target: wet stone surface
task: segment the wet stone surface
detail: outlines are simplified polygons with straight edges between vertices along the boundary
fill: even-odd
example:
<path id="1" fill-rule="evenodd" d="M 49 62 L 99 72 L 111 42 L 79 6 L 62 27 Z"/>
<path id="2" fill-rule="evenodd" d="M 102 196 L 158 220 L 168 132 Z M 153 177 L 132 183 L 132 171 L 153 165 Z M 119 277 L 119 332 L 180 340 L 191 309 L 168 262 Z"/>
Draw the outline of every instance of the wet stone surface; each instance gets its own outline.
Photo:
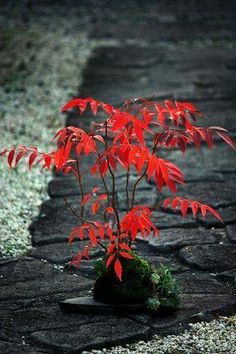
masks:
<path id="1" fill-rule="evenodd" d="M 153 334 L 163 334 L 178 333 L 184 330 L 189 322 L 212 319 L 216 316 L 233 314 L 236 310 L 236 217 L 236 154 L 215 138 L 216 149 L 212 153 L 204 145 L 200 153 L 190 147 L 184 156 L 176 150 L 165 152 L 162 156 L 178 165 L 186 176 L 186 188 L 179 188 L 178 195 L 212 205 L 221 213 L 224 224 L 211 217 L 194 219 L 190 214 L 183 219 L 178 212 L 159 210 L 153 211 L 153 220 L 161 232 L 160 238 L 138 239 L 135 249 L 155 266 L 163 264 L 171 267 L 182 289 L 180 310 L 174 313 L 151 316 L 148 312 L 122 316 L 101 314 L 63 313 L 60 309 L 58 303 L 68 298 L 84 296 L 91 296 L 95 275 L 93 269 L 96 259 L 102 254 L 95 252 L 89 261 L 83 261 L 79 270 L 66 265 L 80 245 L 85 245 L 87 240 L 68 246 L 67 241 L 71 228 L 79 225 L 78 219 L 65 207 L 64 196 L 76 211 L 81 198 L 79 189 L 72 178 L 57 173 L 49 184 L 48 189 L 50 199 L 43 203 L 38 217 L 33 221 L 31 228 L 33 248 L 26 257 L 11 259 L 0 258 L 0 352 L 5 354 L 32 353 L 79 353 L 83 351 L 124 343 L 137 339 L 147 339 Z M 95 48 L 85 68 L 83 83 L 79 90 L 80 95 L 106 101 L 119 106 L 125 99 L 139 97 L 171 98 L 194 102 L 209 118 L 200 120 L 199 125 L 224 126 L 236 136 L 235 69 L 236 52 L 232 44 L 235 33 L 233 7 L 222 6 L 222 1 L 174 1 L 167 8 L 166 1 L 136 1 L 121 3 L 109 8 L 102 0 L 100 6 L 95 6 L 94 19 L 91 24 L 90 38 L 109 39 L 105 45 Z M 164 189 L 160 198 L 153 185 L 143 181 L 139 186 L 136 202 L 151 205 L 156 208 L 161 200 L 168 195 Z M 121 214 L 125 213 L 126 203 L 124 170 L 120 169 L 117 184 L 117 199 Z M 66 125 L 79 125 L 84 129 L 90 125 L 91 115 L 87 112 L 83 119 L 74 111 L 67 116 Z M 98 185 L 98 180 L 86 177 L 85 192 Z M 91 218 L 91 204 L 84 217 Z M 86 170 L 92 161 L 86 161 L 82 167 Z M 103 220 L 103 214 L 99 212 L 96 219 Z M 137 176 L 132 176 L 133 184 Z"/>

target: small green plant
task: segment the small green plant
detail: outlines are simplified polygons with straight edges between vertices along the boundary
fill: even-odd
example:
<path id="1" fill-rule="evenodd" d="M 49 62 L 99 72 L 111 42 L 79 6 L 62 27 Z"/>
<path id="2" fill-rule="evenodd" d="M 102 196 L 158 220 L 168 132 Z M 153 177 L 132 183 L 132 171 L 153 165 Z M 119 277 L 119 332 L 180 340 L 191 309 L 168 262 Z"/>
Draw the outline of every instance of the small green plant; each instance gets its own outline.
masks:
<path id="1" fill-rule="evenodd" d="M 157 268 L 153 267 L 149 262 L 132 252 L 133 260 L 127 259 L 125 261 L 122 284 L 117 278 L 112 270 L 106 268 L 107 257 L 98 260 L 95 266 L 95 270 L 97 277 L 94 288 L 94 299 L 108 303 L 140 303 L 144 304 L 146 308 L 153 312 L 156 312 L 162 309 L 174 310 L 178 308 L 180 303 L 179 298 L 179 289 L 175 280 L 172 276 L 170 269 L 165 266 L 161 265 Z"/>

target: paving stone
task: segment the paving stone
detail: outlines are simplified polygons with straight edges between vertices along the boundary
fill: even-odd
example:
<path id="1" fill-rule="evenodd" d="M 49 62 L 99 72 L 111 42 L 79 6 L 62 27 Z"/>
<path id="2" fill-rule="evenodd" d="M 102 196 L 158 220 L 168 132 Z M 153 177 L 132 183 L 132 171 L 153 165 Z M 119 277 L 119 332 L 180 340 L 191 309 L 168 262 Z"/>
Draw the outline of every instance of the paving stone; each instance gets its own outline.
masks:
<path id="1" fill-rule="evenodd" d="M 190 265 L 199 269 L 206 270 L 213 272 L 220 272 L 231 269 L 235 268 L 236 262 L 236 247 L 232 245 L 218 244 L 220 245 L 201 245 L 189 246 L 185 247 L 179 251 L 179 255 L 183 261 Z"/>
<path id="2" fill-rule="evenodd" d="M 220 282 L 216 279 L 217 278 L 206 273 L 195 272 L 193 271 L 189 271 L 182 273 L 174 275 L 179 283 L 179 284 L 181 291 L 181 293 L 186 294 L 215 294 L 213 295 L 220 294 L 229 294 L 231 291 L 229 287 L 227 285 Z"/>
<path id="3" fill-rule="evenodd" d="M 232 172 L 232 168 L 236 165 L 236 155 L 234 150 L 228 146 L 224 144 L 220 144 L 212 150 L 209 149 L 205 146 L 202 147 L 201 150 L 197 151 L 193 148 L 187 148 L 185 155 L 180 151 L 175 150 L 170 152 L 162 153 L 163 157 L 169 160 L 177 165 L 183 172 L 185 176 L 186 180 L 191 181 L 191 179 L 196 181 L 199 180 L 206 181 L 210 181 L 209 173 L 211 177 L 211 180 L 216 182 L 225 181 L 220 177 L 220 173 Z M 236 168 L 235 173 L 236 175 Z"/>
<path id="4" fill-rule="evenodd" d="M 208 230 L 200 229 L 176 229 L 172 228 L 170 229 L 162 230 L 160 236 L 160 237 L 149 238 L 148 241 L 149 245 L 154 248 L 158 251 L 166 251 L 179 249 L 187 245 L 202 244 L 211 244 L 216 242 L 216 238 L 213 232 Z"/>
<path id="5" fill-rule="evenodd" d="M 91 314 L 65 313 L 60 309 L 59 304 L 47 306 L 41 306 L 37 307 L 33 306 L 29 308 L 12 311 L 1 311 L 1 324 L 4 328 L 6 330 L 19 333 L 17 335 L 22 335 L 22 333 L 31 333 L 37 331 L 47 330 L 66 329 L 69 327 L 78 327 L 83 324 L 88 324 L 93 321 L 98 322 L 102 322 L 110 319 L 114 319 L 114 316 L 107 316 Z"/>
<path id="6" fill-rule="evenodd" d="M 143 189 L 145 188 L 138 188 L 136 189 L 136 193 L 134 201 L 135 205 L 141 205 L 145 204 L 149 206 L 149 207 L 153 207 L 156 205 L 157 201 L 157 192 L 156 188 L 145 187 L 147 188 Z M 127 210 L 127 199 L 125 191 L 123 192 L 118 192 L 117 194 L 118 206 L 119 210 Z M 132 195 L 132 189 L 130 189 L 130 195 Z"/>
<path id="7" fill-rule="evenodd" d="M 197 225 L 195 219 L 187 215 L 184 219 L 181 215 L 172 213 L 167 213 L 159 211 L 153 211 L 152 214 L 152 220 L 159 229 L 180 228 L 192 228 L 197 227 Z"/>
<path id="8" fill-rule="evenodd" d="M 20 344 L 4 341 L 0 341 L 0 352 L 6 354 L 41 354 L 45 353 L 45 350 L 43 349 L 37 348 L 27 344 Z"/>
<path id="9" fill-rule="evenodd" d="M 100 48 L 95 52 L 94 56 L 101 59 L 90 60 L 87 70 L 87 78 L 88 84 L 85 83 L 81 89 L 83 94 L 90 91 L 92 96 L 97 97 L 102 100 L 114 103 L 118 101 L 118 97 L 122 101 L 130 97 L 151 97 L 156 94 L 156 98 L 161 97 L 168 97 L 172 96 L 177 99 L 199 100 L 203 101 L 215 99 L 228 100 L 230 96 L 233 101 L 235 84 L 232 74 L 228 69 L 224 68 L 227 64 L 227 59 L 230 63 L 235 56 L 234 50 L 210 49 L 202 49 L 200 52 L 198 48 L 184 49 L 175 48 L 169 49 L 160 47 L 151 49 L 147 47 L 138 55 L 139 47 L 129 46 L 125 46 L 121 48 L 109 47 Z M 141 55 L 146 58 L 155 57 L 161 58 L 162 62 L 145 69 L 135 67 L 135 61 L 134 56 L 140 58 Z M 117 77 L 123 69 L 117 63 L 121 55 L 123 58 L 123 64 L 126 77 L 119 80 L 117 85 Z M 105 65 L 106 75 L 101 71 L 99 78 L 92 86 L 89 82 L 94 80 L 94 75 L 97 75 L 99 70 L 103 70 L 101 60 Z M 130 64 L 133 60 L 134 67 L 130 69 Z M 105 76 L 107 78 L 105 83 L 102 78 Z M 128 69 L 124 67 L 128 64 Z M 117 71 L 117 75 L 112 76 Z M 108 62 L 106 65 L 106 57 Z"/>
<path id="10" fill-rule="evenodd" d="M 131 317 L 138 320 L 142 323 L 149 326 L 155 330 L 155 334 L 158 329 L 158 334 L 177 334 L 181 332 L 186 329 L 188 323 L 192 323 L 196 321 L 202 321 L 212 319 L 216 316 L 220 314 L 228 315 L 235 312 L 236 306 L 236 301 L 234 293 L 222 294 L 214 294 L 214 302 L 212 299 L 213 294 L 198 293 L 196 294 L 181 294 L 181 308 L 174 313 L 156 316 L 157 317 L 151 317 L 147 315 L 135 315 Z"/>
<path id="11" fill-rule="evenodd" d="M 221 279 L 233 281 L 236 285 L 236 269 L 232 269 L 232 270 L 222 272 L 218 274 L 218 277 Z"/>
<path id="12" fill-rule="evenodd" d="M 29 299 L 41 297 L 58 293 L 69 293 L 72 291 L 77 291 L 78 296 L 82 290 L 91 288 L 91 281 L 87 278 L 83 277 L 80 275 L 75 276 L 71 274 L 57 270 L 47 263 L 36 261 L 30 261 L 24 260 L 26 261 L 17 263 L 17 266 L 9 263 L 10 269 L 12 270 L 11 277 L 12 280 L 8 284 L 5 280 L 5 284 L 0 287 L 0 297 L 1 301 L 9 300 L 14 301 L 18 299 Z M 3 271 L 6 279 L 6 272 L 9 270 L 7 265 Z M 18 282 L 18 274 L 21 274 Z M 31 271 L 31 264 L 33 266 Z M 14 278 L 16 281 L 12 282 Z"/>
<path id="13" fill-rule="evenodd" d="M 46 281 L 48 278 L 52 278 L 58 275 L 58 271 L 51 265 L 40 260 L 38 260 L 28 257 L 19 257 L 21 258 L 0 259 L 0 273 L 1 285 L 7 285 L 14 284 L 18 282 L 26 282 L 37 279 L 37 280 L 42 279 L 42 281 Z M 9 278 L 9 274 L 11 275 Z"/>
<path id="14" fill-rule="evenodd" d="M 65 204 L 63 198 L 53 198 L 43 203 L 41 207 L 40 213 L 38 217 L 30 226 L 32 236 L 32 240 L 34 245 L 41 244 L 46 244 L 56 242 L 64 242 L 68 240 L 69 233 L 73 227 L 80 225 L 80 220 L 74 216 Z M 79 212 L 79 208 L 80 202 L 77 196 L 67 198 L 73 209 Z M 84 215 L 84 217 L 88 219 L 94 218 L 90 208 L 86 208 Z M 96 215 L 97 220 L 103 221 L 103 214 L 100 210 Z"/>
<path id="15" fill-rule="evenodd" d="M 197 37 L 204 37 L 217 39 L 218 38 L 230 37 L 234 28 L 233 21 L 229 23 L 228 19 L 224 21 L 220 22 L 214 16 L 206 19 L 196 18 L 191 18 L 191 15 L 187 14 L 184 17 L 184 22 L 179 18 L 174 16 L 170 17 L 169 21 L 166 21 L 164 16 L 159 15 L 159 8 L 157 4 L 157 8 L 152 9 L 152 16 L 140 16 L 140 15 L 138 29 L 134 20 L 134 18 L 137 22 L 137 17 L 132 14 L 128 17 L 126 11 L 121 13 L 126 13 L 126 15 L 119 22 L 108 20 L 109 17 L 100 16 L 103 18 L 103 25 L 99 22 L 94 24 L 93 29 L 91 33 L 91 37 L 97 39 L 117 38 L 121 40 L 141 38 L 143 40 L 154 42 L 164 40 L 176 40 L 193 39 Z M 134 13 L 136 13 L 137 9 L 133 9 Z M 217 25 L 217 31 L 215 30 Z"/>
<path id="16" fill-rule="evenodd" d="M 29 254 L 32 258 L 42 259 L 55 264 L 63 264 L 63 265 L 71 261 L 74 255 L 76 255 L 79 250 L 83 250 L 83 248 L 90 242 L 86 241 L 81 241 L 77 242 L 75 241 L 70 245 L 67 243 L 54 243 L 46 245 L 38 246 L 30 251 Z M 100 256 L 104 253 L 102 249 L 100 251 L 100 248 L 96 248 L 91 250 L 90 255 L 92 257 Z"/>
<path id="17" fill-rule="evenodd" d="M 58 351 L 65 351 L 69 352 L 71 351 L 75 353 L 85 350 L 93 349 L 103 347 L 107 344 L 111 345 L 120 344 L 128 341 L 126 340 L 142 339 L 146 337 L 149 331 L 149 327 L 136 323 L 130 319 L 120 318 L 118 319 L 109 319 L 104 322 L 93 321 L 92 323 L 82 325 L 71 330 L 49 331 L 51 330 L 43 331 L 37 331 L 28 336 L 27 339 L 31 342 L 51 348 Z"/>
<path id="18" fill-rule="evenodd" d="M 226 227 L 227 235 L 231 242 L 232 242 L 236 243 L 236 225 L 230 225 Z"/>
<path id="19" fill-rule="evenodd" d="M 81 194 L 78 182 L 75 178 L 59 177 L 57 177 L 50 181 L 48 186 L 48 190 L 50 197 L 54 198 L 55 197 L 66 197 L 70 196 L 79 195 Z M 85 194 L 86 194 L 90 193 L 92 188 L 101 185 L 100 191 L 99 189 L 98 194 L 100 194 L 104 193 L 105 189 L 101 184 L 100 179 L 90 175 L 86 175 L 86 183 L 83 183 L 84 193 Z M 111 185 L 111 180 L 107 179 L 107 183 L 110 188 Z"/>

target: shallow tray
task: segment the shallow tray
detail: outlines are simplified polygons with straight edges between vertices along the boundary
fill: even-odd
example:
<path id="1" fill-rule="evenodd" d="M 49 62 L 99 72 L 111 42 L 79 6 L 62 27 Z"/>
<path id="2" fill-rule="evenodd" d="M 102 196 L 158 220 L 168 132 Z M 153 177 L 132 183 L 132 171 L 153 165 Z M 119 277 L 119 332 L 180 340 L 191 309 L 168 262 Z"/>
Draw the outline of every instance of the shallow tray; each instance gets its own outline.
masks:
<path id="1" fill-rule="evenodd" d="M 75 297 L 77 298 L 72 298 L 64 300 L 59 302 L 59 305 L 62 310 L 66 312 L 70 312 L 91 313 L 107 314 L 120 313 L 136 313 L 145 312 L 145 308 L 143 304 L 109 304 L 94 300 L 93 297 Z"/>

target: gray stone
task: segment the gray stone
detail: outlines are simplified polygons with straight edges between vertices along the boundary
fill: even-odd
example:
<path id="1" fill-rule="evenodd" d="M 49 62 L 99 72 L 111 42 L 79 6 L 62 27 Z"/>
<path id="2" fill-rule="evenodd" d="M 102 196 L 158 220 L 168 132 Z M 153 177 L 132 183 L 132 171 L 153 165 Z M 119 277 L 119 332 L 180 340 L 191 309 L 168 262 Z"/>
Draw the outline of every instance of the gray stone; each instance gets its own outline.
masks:
<path id="1" fill-rule="evenodd" d="M 179 284 L 181 291 L 181 293 L 186 294 L 215 294 L 213 295 L 220 294 L 228 294 L 230 293 L 230 289 L 224 284 L 220 282 L 213 276 L 206 273 L 195 272 L 190 270 L 190 271 L 174 275 L 177 280 Z"/>
<path id="2" fill-rule="evenodd" d="M 227 235 L 230 241 L 236 243 L 236 225 L 230 225 L 226 227 Z"/>
<path id="3" fill-rule="evenodd" d="M 231 269 L 235 268 L 236 262 L 236 247 L 232 245 L 219 244 L 217 245 L 201 245 L 189 246 L 185 247 L 179 251 L 179 255 L 183 261 L 190 265 L 199 269 L 206 270 L 213 272 L 220 272 Z"/>
<path id="4" fill-rule="evenodd" d="M 58 304 L 52 304 L 49 306 L 32 306 L 28 308 L 13 311 L 1 310 L 1 324 L 4 325 L 4 330 L 16 332 L 21 336 L 23 332 L 28 334 L 36 331 L 49 330 L 52 328 L 56 330 L 59 329 L 65 329 L 72 326 L 79 326 L 83 324 L 88 324 L 92 321 L 98 322 L 102 322 L 111 319 L 115 318 L 111 316 L 107 316 L 92 314 L 86 314 L 66 313 L 61 310 Z"/>
<path id="5" fill-rule="evenodd" d="M 222 272 L 218 274 L 218 277 L 221 279 L 233 281 L 235 284 L 236 282 L 236 269 L 232 269 L 232 270 Z"/>
<path id="6" fill-rule="evenodd" d="M 38 331 L 29 335 L 27 339 L 36 344 L 58 351 L 65 351 L 77 353 L 81 351 L 103 347 L 107 344 L 112 345 L 124 343 L 128 340 L 141 339 L 146 338 L 149 331 L 149 327 L 136 323 L 130 319 L 122 318 L 117 319 L 108 319 L 107 321 L 103 322 L 92 321 L 91 323 L 82 325 L 78 327 L 71 329 L 57 331 L 55 330 Z"/>
<path id="7" fill-rule="evenodd" d="M 160 236 L 153 238 L 153 237 L 148 239 L 149 245 L 153 247 L 159 251 L 168 251 L 174 249 L 179 249 L 186 245 L 203 244 L 208 244 L 215 243 L 216 239 L 213 232 L 208 230 L 200 229 L 176 229 L 172 228 L 170 229 L 162 230 Z"/>
<path id="8" fill-rule="evenodd" d="M 153 211 L 152 214 L 152 220 L 157 227 L 157 228 L 161 229 L 178 228 L 191 228 L 198 227 L 194 218 L 188 215 L 184 218 L 179 214 L 170 213 L 158 211 Z"/>
<path id="9" fill-rule="evenodd" d="M 49 183 L 48 188 L 48 192 L 50 196 L 50 197 L 54 198 L 55 197 L 65 197 L 77 195 L 81 195 L 80 187 L 79 186 L 78 182 L 75 178 L 69 177 L 59 177 L 52 179 Z M 101 194 L 105 192 L 104 186 L 101 183 L 100 179 L 97 177 L 90 174 L 87 174 L 83 182 L 83 190 L 84 194 L 87 194 L 91 192 L 92 188 L 97 186 L 101 186 L 99 192 L 98 190 L 98 194 Z M 111 178 L 106 178 L 106 182 L 109 188 L 111 187 Z"/>
<path id="10" fill-rule="evenodd" d="M 29 253 L 31 257 L 39 259 L 43 259 L 49 262 L 56 264 L 65 264 L 71 261 L 73 256 L 77 254 L 79 250 L 83 250 L 84 248 L 88 243 L 88 241 L 75 241 L 70 245 L 67 243 L 54 243 L 37 247 L 32 249 Z M 90 256 L 93 257 L 100 256 L 104 253 L 102 248 L 101 250 L 99 246 L 97 247 L 99 248 L 91 249 Z"/>
<path id="11" fill-rule="evenodd" d="M 232 148 L 225 144 L 219 144 L 216 146 L 212 150 L 203 145 L 199 151 L 192 147 L 188 147 L 184 155 L 181 151 L 177 150 L 172 151 L 171 153 L 167 152 L 163 152 L 162 155 L 165 158 L 176 164 L 183 172 L 185 177 L 186 182 L 205 181 L 220 182 L 224 182 L 224 180 L 220 174 L 221 173 L 232 172 L 232 167 L 236 165 L 236 156 L 235 152 Z M 213 124 L 212 120 L 211 122 L 212 126 Z M 236 168 L 235 170 L 234 170 L 236 175 Z M 206 122 L 209 124 L 209 121 Z"/>
<path id="12" fill-rule="evenodd" d="M 0 341 L 0 352 L 6 354 L 41 354 L 45 353 L 45 350 L 43 349 L 37 348 L 27 344 L 18 344 L 10 342 L 4 341 Z"/>
<path id="13" fill-rule="evenodd" d="M 5 266 L 1 274 L 6 279 L 0 290 L 0 298 L 2 302 L 11 299 L 11 301 L 17 300 L 38 298 L 46 296 L 50 296 L 56 293 L 69 293 L 73 291 L 80 295 L 83 290 L 91 288 L 92 281 L 80 275 L 75 276 L 66 272 L 59 271 L 45 262 L 26 260 L 25 261 L 16 263 L 9 263 Z M 7 272 L 12 271 L 11 280 L 7 283 Z"/>

